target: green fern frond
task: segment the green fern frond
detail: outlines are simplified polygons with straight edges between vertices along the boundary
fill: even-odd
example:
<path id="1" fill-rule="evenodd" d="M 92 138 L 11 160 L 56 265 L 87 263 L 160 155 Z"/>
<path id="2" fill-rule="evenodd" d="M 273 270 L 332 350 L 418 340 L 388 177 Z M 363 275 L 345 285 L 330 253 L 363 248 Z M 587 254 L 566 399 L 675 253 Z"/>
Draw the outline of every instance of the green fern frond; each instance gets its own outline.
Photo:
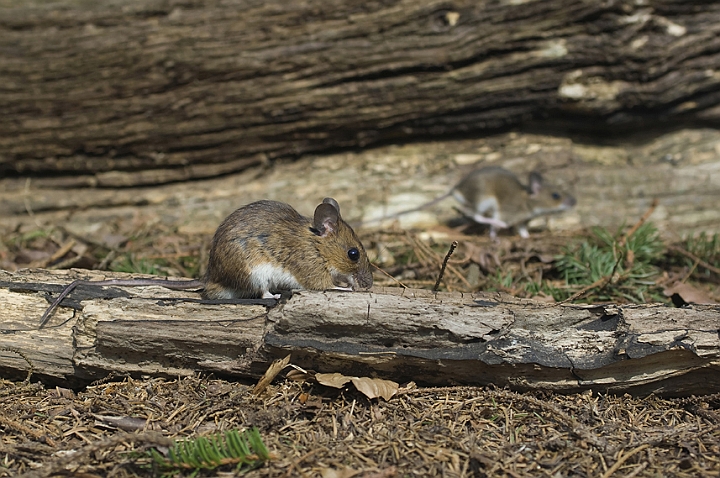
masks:
<path id="1" fill-rule="evenodd" d="M 182 471 L 191 471 L 190 476 L 195 476 L 202 470 L 212 470 L 223 465 L 236 465 L 237 470 L 243 467 L 248 469 L 257 467 L 270 458 L 270 454 L 265 446 L 257 429 L 253 428 L 242 432 L 232 430 L 219 434 L 176 442 L 174 447 L 168 450 L 168 457 L 164 456 L 154 449 L 150 449 L 150 455 L 160 472 L 162 477 L 171 477 Z"/>

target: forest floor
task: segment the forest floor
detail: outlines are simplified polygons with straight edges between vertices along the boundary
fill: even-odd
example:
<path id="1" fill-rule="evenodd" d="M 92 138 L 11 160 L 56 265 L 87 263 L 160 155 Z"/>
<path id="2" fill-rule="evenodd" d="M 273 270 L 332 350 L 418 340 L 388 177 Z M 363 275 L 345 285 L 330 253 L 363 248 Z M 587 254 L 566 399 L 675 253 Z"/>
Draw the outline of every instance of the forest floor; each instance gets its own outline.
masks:
<path id="1" fill-rule="evenodd" d="M 172 439 L 187 439 L 256 427 L 271 457 L 244 476 L 254 477 L 315 476 L 324 477 L 467 476 L 536 477 L 621 477 L 642 476 L 711 477 L 720 475 L 720 395 L 672 399 L 594 394 L 556 395 L 548 393 L 519 393 L 487 387 L 418 388 L 410 384 L 389 400 L 369 399 L 351 388 L 338 392 L 283 380 L 256 397 L 249 385 L 204 377 L 185 377 L 172 380 L 151 378 L 110 380 L 76 391 L 33 384 L 0 381 L 1 476 L 46 477 L 50 476 L 109 477 L 160 476 L 164 470 L 147 454 L 150 448 L 166 452 Z M 202 472 L 200 476 L 234 476 L 237 464 L 232 463 Z M 193 469 L 185 469 L 181 476 L 189 476 Z"/>

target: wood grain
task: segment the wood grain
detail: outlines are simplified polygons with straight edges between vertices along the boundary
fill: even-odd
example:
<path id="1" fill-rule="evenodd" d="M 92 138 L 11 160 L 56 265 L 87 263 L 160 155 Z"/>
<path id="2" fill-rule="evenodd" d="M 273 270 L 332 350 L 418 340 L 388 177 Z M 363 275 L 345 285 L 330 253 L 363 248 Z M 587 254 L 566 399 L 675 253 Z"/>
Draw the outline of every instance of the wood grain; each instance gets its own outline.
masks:
<path id="1" fill-rule="evenodd" d="M 718 124 L 719 114 L 720 8 L 716 3 L 673 0 L 598 2 L 583 1 L 495 2 L 416 0 L 366 2 L 313 0 L 289 5 L 284 0 L 219 2 L 148 0 L 135 2 L 19 1 L 0 3 L 0 152 L 0 172 L 28 174 L 60 172 L 68 175 L 56 184 L 112 187 L 162 183 L 224 174 L 275 158 L 395 142 L 483 133 L 512 126 L 535 124 L 547 129 L 584 131 L 595 136 L 690 123 Z"/>
<path id="2" fill-rule="evenodd" d="M 418 290 L 384 289 L 364 293 L 302 292 L 272 308 L 256 305 L 207 305 L 181 300 L 192 295 L 153 287 L 125 290 L 133 297 L 95 298 L 82 301 L 82 310 L 73 313 L 63 306 L 51 320 L 47 328 L 37 331 L 36 324 L 47 303 L 42 294 L 31 291 L 36 284 L 65 283 L 90 271 L 65 272 L 24 271 L 13 274 L 0 273 L 0 303 L 11 304 L 1 319 L 0 368 L 5 375 L 24 376 L 29 365 L 9 348 L 22 351 L 32 363 L 35 375 L 49 382 L 77 385 L 111 374 L 185 375 L 200 372 L 239 378 L 258 378 L 273 360 L 291 354 L 293 364 L 320 372 L 335 372 L 438 385 L 462 384 L 507 386 L 520 390 L 540 389 L 568 393 L 591 389 L 604 392 L 682 396 L 720 391 L 720 311 L 715 306 L 695 306 L 679 309 L 658 305 L 552 305 L 495 294 L 451 294 Z"/>

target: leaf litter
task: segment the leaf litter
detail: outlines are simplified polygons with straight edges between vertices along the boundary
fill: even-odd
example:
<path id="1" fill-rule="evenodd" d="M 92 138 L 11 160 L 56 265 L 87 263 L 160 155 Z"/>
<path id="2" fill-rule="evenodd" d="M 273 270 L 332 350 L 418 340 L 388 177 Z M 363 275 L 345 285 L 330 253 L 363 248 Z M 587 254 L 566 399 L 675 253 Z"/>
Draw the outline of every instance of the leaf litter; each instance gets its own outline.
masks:
<path id="1" fill-rule="evenodd" d="M 273 459 L 243 476 L 256 477 L 312 476 L 455 476 L 459 477 L 612 476 L 720 476 L 720 395 L 672 399 L 591 394 L 558 395 L 541 392 L 520 393 L 489 387 L 418 388 L 407 383 L 389 400 L 370 399 L 353 388 L 334 388 L 285 380 L 269 385 L 261 396 L 252 393 L 252 385 L 197 376 L 173 379 L 145 378 L 98 383 L 78 392 L 22 382 L 0 381 L 0 476 L 48 477 L 61 475 L 123 477 L 153 476 L 148 450 L 169 448 L 175 440 L 257 428 Z M 229 465 L 198 476 L 235 476 L 234 466 Z"/>

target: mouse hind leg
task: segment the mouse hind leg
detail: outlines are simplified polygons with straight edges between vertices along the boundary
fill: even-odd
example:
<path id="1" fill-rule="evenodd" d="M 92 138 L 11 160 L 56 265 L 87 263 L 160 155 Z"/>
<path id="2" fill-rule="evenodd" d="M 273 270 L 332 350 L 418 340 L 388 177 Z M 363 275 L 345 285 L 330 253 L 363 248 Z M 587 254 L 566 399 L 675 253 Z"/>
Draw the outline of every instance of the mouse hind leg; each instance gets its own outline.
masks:
<path id="1" fill-rule="evenodd" d="M 488 197 L 475 204 L 474 211 L 467 215 L 475 222 L 479 224 L 487 224 L 490 228 L 490 236 L 492 240 L 496 239 L 498 230 L 508 228 L 508 224 L 500 219 L 499 206 L 496 197 Z"/>
<path id="2" fill-rule="evenodd" d="M 524 239 L 529 239 L 530 235 L 528 231 L 528 224 L 526 223 L 521 223 L 515 226 L 519 235 Z"/>

